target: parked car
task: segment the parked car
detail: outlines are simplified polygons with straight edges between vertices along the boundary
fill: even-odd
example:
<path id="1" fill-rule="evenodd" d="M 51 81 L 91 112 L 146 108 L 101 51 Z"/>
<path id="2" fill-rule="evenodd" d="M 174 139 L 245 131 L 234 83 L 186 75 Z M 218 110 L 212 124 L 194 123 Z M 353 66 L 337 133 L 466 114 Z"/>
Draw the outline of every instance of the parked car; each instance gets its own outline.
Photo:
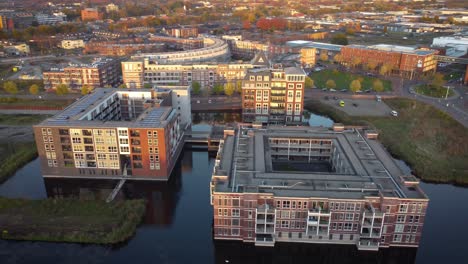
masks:
<path id="1" fill-rule="evenodd" d="M 322 91 L 327 91 L 327 88 L 323 88 Z"/>
<path id="2" fill-rule="evenodd" d="M 368 93 L 372 92 L 371 91 L 371 89 L 367 89 L 363 92 Z"/>
<path id="3" fill-rule="evenodd" d="M 398 115 L 397 111 L 393 110 L 392 109 L 391 114 L 392 116 L 397 117 Z"/>
<path id="4" fill-rule="evenodd" d="M 349 90 L 345 89 L 342 89 L 339 91 L 343 92 L 347 92 Z"/>
<path id="5" fill-rule="evenodd" d="M 382 100 L 381 96 L 380 95 L 376 95 L 376 100 L 377 102 L 381 102 Z"/>
<path id="6" fill-rule="evenodd" d="M 328 91 L 332 92 L 336 92 L 336 90 L 335 89 L 331 89 Z"/>

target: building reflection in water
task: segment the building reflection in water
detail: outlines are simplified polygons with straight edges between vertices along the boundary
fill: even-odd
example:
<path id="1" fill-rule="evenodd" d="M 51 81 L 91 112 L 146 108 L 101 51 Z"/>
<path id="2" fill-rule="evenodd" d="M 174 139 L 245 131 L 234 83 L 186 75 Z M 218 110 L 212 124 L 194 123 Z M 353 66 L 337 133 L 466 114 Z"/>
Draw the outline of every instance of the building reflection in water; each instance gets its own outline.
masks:
<path id="1" fill-rule="evenodd" d="M 147 201 L 146 212 L 143 223 L 148 225 L 171 226 L 179 198 L 182 182 L 182 163 L 180 158 L 176 165 L 168 182 L 144 181 L 134 181 L 130 180 L 126 181 L 114 200 L 137 199 L 144 199 Z M 45 178 L 45 185 L 48 197 L 65 198 L 70 198 L 86 200 L 106 200 L 119 181 L 115 180 L 101 180 L 67 179 Z"/>
<path id="2" fill-rule="evenodd" d="M 390 264 L 414 264 L 417 251 L 417 248 L 395 248 L 381 249 L 377 252 L 363 251 L 358 251 L 355 245 L 335 245 L 295 243 L 278 243 L 273 247 L 256 247 L 252 244 L 238 242 L 214 241 L 215 255 L 215 263 L 226 263 L 235 264 L 240 263 L 244 264 L 257 263 L 267 263 L 276 264 L 274 263 L 289 264 L 311 263 L 318 264 L 349 264 L 353 263 L 365 264 L 369 263 Z"/>

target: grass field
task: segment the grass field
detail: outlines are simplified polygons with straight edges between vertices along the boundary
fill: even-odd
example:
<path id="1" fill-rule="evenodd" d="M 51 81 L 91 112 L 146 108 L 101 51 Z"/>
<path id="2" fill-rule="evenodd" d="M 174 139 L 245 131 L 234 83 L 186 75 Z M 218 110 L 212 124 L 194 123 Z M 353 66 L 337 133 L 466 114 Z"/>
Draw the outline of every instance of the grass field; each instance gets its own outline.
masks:
<path id="1" fill-rule="evenodd" d="M 1 237 L 4 239 L 61 242 L 93 243 L 100 244 L 118 243 L 127 240 L 133 235 L 145 212 L 145 200 L 131 200 L 108 203 L 104 201 L 88 200 L 57 199 L 33 200 L 0 198 L 0 215 Z"/>
<path id="2" fill-rule="evenodd" d="M 347 89 L 349 90 L 350 83 L 354 80 L 357 79 L 361 80 L 361 90 L 372 89 L 373 83 L 377 78 L 359 75 L 352 74 L 350 73 L 333 70 L 322 70 L 324 71 L 314 72 L 309 76 L 313 79 L 315 87 L 322 88 L 326 88 L 326 82 L 330 79 L 335 81 L 336 85 L 336 90 Z M 384 86 L 384 91 L 391 91 L 392 87 L 391 82 L 387 80 L 381 80 Z"/>
<path id="3" fill-rule="evenodd" d="M 30 99 L 26 99 L 11 97 L 3 97 L 1 98 L 0 99 L 0 105 L 24 106 L 40 106 L 59 107 L 63 107 L 67 106 L 73 102 L 75 101 L 73 100 L 50 100 Z"/>
<path id="4" fill-rule="evenodd" d="M 49 115 L 40 115 L 22 114 L 10 115 L 4 114 L 0 114 L 0 124 L 5 125 L 32 125 L 36 124 L 49 117 Z"/>
<path id="5" fill-rule="evenodd" d="M 429 84 L 423 84 L 415 87 L 415 91 L 416 93 L 436 98 L 444 98 L 447 94 L 447 88 L 441 86 L 437 86 Z M 454 95 L 453 88 L 451 91 L 449 88 L 448 93 L 448 97 L 452 96 Z"/>
<path id="6" fill-rule="evenodd" d="M 340 111 L 317 101 L 310 101 L 306 103 L 306 108 L 316 114 L 327 115 L 335 121 L 347 124 L 362 125 L 370 125 L 379 131 L 379 139 L 395 157 L 402 159 L 410 165 L 416 175 L 424 180 L 438 182 L 449 182 L 461 184 L 468 184 L 468 129 L 443 112 L 429 105 L 417 101 L 406 99 L 392 99 L 384 101 L 392 108 L 399 112 L 398 118 L 390 117 L 351 117 Z"/>

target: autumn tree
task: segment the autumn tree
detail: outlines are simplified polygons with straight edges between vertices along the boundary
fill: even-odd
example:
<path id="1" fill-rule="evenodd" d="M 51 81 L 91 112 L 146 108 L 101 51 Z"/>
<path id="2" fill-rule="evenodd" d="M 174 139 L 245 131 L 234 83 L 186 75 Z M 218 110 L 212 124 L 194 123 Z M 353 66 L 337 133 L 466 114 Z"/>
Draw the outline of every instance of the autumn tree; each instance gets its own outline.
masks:
<path id="1" fill-rule="evenodd" d="M 368 70 L 374 71 L 377 67 L 377 63 L 373 61 L 371 61 L 367 63 L 367 66 Z"/>
<path id="2" fill-rule="evenodd" d="M 328 56 L 327 52 L 321 52 L 320 56 L 320 60 L 324 61 L 328 61 Z"/>
<path id="3" fill-rule="evenodd" d="M 69 93 L 69 87 L 65 84 L 59 84 L 56 88 L 56 94 L 59 95 L 65 95 Z"/>
<path id="4" fill-rule="evenodd" d="M 432 78 L 431 84 L 438 87 L 443 86 L 446 82 L 444 78 L 444 75 L 440 73 L 435 73 Z"/>
<path id="5" fill-rule="evenodd" d="M 235 86 L 234 83 L 230 82 L 229 82 L 224 85 L 224 92 L 228 97 L 232 96 L 235 90 Z"/>
<path id="6" fill-rule="evenodd" d="M 378 79 L 377 79 L 373 81 L 373 90 L 377 92 L 382 92 L 384 90 L 384 86 L 382 81 Z"/>
<path id="7" fill-rule="evenodd" d="M 326 85 L 326 86 L 328 89 L 332 89 L 336 88 L 336 84 L 334 80 L 331 79 L 327 80 Z"/>
<path id="8" fill-rule="evenodd" d="M 312 88 L 314 87 L 314 83 L 313 79 L 309 78 L 311 77 L 306 77 L 305 80 L 305 88 L 308 89 Z"/>
<path id="9" fill-rule="evenodd" d="M 332 44 L 343 45 L 348 45 L 348 40 L 346 35 L 342 33 L 337 33 L 339 34 L 336 34 L 332 37 L 331 42 Z"/>
<path id="10" fill-rule="evenodd" d="M 242 93 L 242 82 L 243 81 L 239 80 L 237 81 L 236 82 L 236 92 L 240 94 Z"/>
<path id="11" fill-rule="evenodd" d="M 389 71 L 388 67 L 386 66 L 388 65 L 382 65 L 379 72 L 381 76 L 382 75 L 386 75 Z"/>
<path id="12" fill-rule="evenodd" d="M 88 94 L 90 91 L 90 89 L 88 85 L 83 85 L 81 89 L 81 94 L 84 95 Z"/>
<path id="13" fill-rule="evenodd" d="M 212 89 L 212 93 L 218 95 L 220 95 L 224 90 L 224 86 L 221 84 L 215 84 Z"/>
<path id="14" fill-rule="evenodd" d="M 360 81 L 356 79 L 351 82 L 349 87 L 352 92 L 356 92 L 361 90 L 361 83 Z"/>
<path id="15" fill-rule="evenodd" d="M 32 84 L 29 89 L 30 94 L 35 95 L 37 95 L 39 92 L 39 86 L 36 84 Z"/>
<path id="16" fill-rule="evenodd" d="M 193 94 L 197 95 L 201 94 L 201 86 L 199 82 L 194 81 L 193 83 L 192 81 L 192 90 Z"/>
<path id="17" fill-rule="evenodd" d="M 335 61 L 339 63 L 340 63 L 344 60 L 343 59 L 342 55 L 338 53 L 338 54 L 335 55 L 333 59 Z"/>
<path id="18" fill-rule="evenodd" d="M 243 22 L 243 29 L 246 30 L 250 30 L 252 25 L 251 25 L 250 21 L 246 20 Z"/>
<path id="19" fill-rule="evenodd" d="M 13 95 L 18 93 L 18 89 L 16 83 L 15 83 L 12 81 L 8 81 L 3 84 L 3 88 L 7 93 L 12 94 L 13 94 Z"/>

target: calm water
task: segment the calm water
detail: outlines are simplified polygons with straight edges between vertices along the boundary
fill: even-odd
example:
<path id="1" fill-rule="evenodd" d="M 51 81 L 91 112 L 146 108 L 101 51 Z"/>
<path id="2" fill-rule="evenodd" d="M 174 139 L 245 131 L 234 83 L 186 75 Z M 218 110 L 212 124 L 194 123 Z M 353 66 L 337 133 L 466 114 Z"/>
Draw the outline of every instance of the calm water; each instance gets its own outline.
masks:
<path id="1" fill-rule="evenodd" d="M 0 241 L 0 263 L 136 263 L 312 263 L 355 263 L 464 263 L 468 250 L 466 221 L 468 217 L 468 208 L 465 204 L 468 199 L 468 189 L 449 185 L 421 184 L 431 200 L 428 210 L 420 249 L 390 249 L 377 252 L 358 252 L 355 246 L 322 245 L 304 244 L 279 244 L 274 248 L 256 248 L 250 244 L 213 242 L 211 233 L 212 219 L 212 211 L 209 201 L 209 182 L 214 160 L 205 152 L 198 152 L 186 150 L 175 170 L 169 183 L 154 183 L 132 182 L 126 183 L 116 199 L 144 197 L 149 201 L 146 215 L 143 222 L 132 239 L 126 243 L 115 247 L 58 243 Z M 42 180 L 39 171 L 39 162 L 35 160 L 17 172 L 15 176 L 0 186 L 0 196 L 19 197 L 38 199 L 48 196 L 63 196 L 87 198 L 106 198 L 116 182 L 110 181 L 55 180 Z"/>

